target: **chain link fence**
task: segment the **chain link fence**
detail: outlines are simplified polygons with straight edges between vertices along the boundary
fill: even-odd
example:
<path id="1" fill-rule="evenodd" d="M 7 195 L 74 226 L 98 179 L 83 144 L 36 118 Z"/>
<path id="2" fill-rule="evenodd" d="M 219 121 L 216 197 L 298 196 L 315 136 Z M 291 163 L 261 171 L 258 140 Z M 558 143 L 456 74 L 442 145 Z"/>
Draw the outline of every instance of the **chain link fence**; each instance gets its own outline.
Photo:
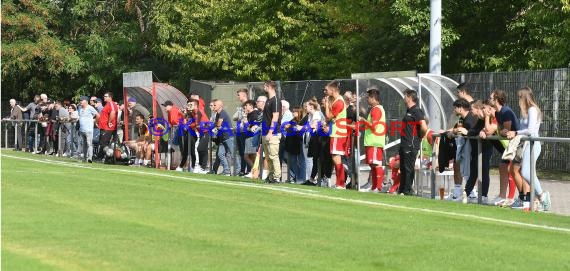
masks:
<path id="1" fill-rule="evenodd" d="M 540 137 L 557 137 L 570 138 L 570 96 L 570 68 L 557 69 L 531 71 L 471 73 L 445 75 L 459 82 L 468 82 L 471 87 L 472 94 L 475 99 L 488 99 L 492 90 L 501 89 L 507 92 L 508 98 L 507 103 L 520 117 L 520 109 L 517 94 L 518 89 L 525 86 L 531 87 L 543 114 L 543 120 L 540 129 Z M 541 156 L 537 162 L 537 169 L 570 171 L 570 163 L 567 156 L 570 151 L 570 145 L 561 143 L 548 143 L 543 143 Z M 498 164 L 498 155 L 494 155 L 492 163 Z"/>

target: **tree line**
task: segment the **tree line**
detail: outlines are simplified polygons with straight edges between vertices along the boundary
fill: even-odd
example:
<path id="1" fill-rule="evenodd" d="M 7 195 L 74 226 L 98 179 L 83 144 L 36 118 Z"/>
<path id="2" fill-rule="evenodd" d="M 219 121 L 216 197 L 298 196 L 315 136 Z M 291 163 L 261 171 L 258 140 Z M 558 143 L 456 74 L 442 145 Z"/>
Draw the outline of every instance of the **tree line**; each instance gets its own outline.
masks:
<path id="1" fill-rule="evenodd" d="M 56 98 L 77 97 L 84 94 L 100 94 L 108 90 L 121 92 L 123 72 L 150 70 L 154 72 L 157 81 L 168 82 L 182 90 L 186 89 L 190 79 L 255 81 L 269 79 L 292 80 L 346 78 L 355 72 L 406 70 L 428 71 L 429 47 L 429 0 L 299 0 L 293 1 L 263 0 L 8 0 L 2 2 L 2 88 L 4 96 L 28 100 L 36 93 L 45 92 Z M 443 0 L 442 27 L 442 73 L 449 73 L 557 68 L 570 66 L 570 0 Z"/>

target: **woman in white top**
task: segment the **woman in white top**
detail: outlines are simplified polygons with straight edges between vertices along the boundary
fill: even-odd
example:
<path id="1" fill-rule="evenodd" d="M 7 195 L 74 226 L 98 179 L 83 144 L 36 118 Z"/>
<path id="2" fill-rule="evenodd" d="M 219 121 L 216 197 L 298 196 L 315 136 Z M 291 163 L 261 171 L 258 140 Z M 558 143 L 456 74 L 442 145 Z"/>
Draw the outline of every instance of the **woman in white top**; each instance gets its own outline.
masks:
<path id="1" fill-rule="evenodd" d="M 516 131 L 511 131 L 507 133 L 507 138 L 511 139 L 517 135 L 538 137 L 542 115 L 540 109 L 537 104 L 531 89 L 528 87 L 522 87 L 518 92 L 520 111 L 521 109 L 520 130 Z M 522 201 L 529 202 L 528 205 L 530 206 L 530 173 L 531 165 L 535 167 L 538 158 L 541 152 L 541 141 L 535 141 L 533 146 L 534 158 L 531 162 L 530 155 L 530 141 L 526 141 L 518 147 L 523 149 L 522 159 L 514 158 L 511 168 L 511 173 L 515 180 L 518 190 L 523 192 L 523 196 Z M 546 212 L 551 208 L 550 195 L 547 191 L 543 192 L 539 181 L 535 173 L 534 179 L 532 181 L 535 193 Z"/>

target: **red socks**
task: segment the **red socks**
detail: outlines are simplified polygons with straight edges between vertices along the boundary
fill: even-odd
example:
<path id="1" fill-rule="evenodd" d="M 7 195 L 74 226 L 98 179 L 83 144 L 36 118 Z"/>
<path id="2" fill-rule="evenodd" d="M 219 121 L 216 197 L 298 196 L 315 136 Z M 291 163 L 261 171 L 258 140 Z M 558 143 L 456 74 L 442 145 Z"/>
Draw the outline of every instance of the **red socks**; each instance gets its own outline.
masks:
<path id="1" fill-rule="evenodd" d="M 335 164 L 336 182 L 336 186 L 338 186 L 345 187 L 345 182 L 344 184 L 345 178 L 345 173 L 344 168 L 342 163 L 340 164 Z"/>
<path id="2" fill-rule="evenodd" d="M 509 199 L 513 199 L 515 195 L 516 187 L 514 179 L 512 175 L 510 173 L 509 176 L 509 184 L 508 189 L 509 189 L 508 193 L 508 197 Z"/>
<path id="3" fill-rule="evenodd" d="M 400 174 L 396 171 L 399 169 L 393 169 L 392 174 L 392 179 L 394 182 L 392 186 L 389 191 L 389 193 L 393 193 L 397 191 L 399 189 L 400 181 Z"/>
<path id="4" fill-rule="evenodd" d="M 374 171 L 376 177 L 378 188 L 379 189 L 381 189 L 382 184 L 384 180 L 384 170 L 382 166 L 376 166 L 374 170 Z"/>
<path id="5" fill-rule="evenodd" d="M 382 185 L 384 177 L 384 170 L 382 166 L 372 165 L 370 165 L 371 169 L 371 184 L 372 182 L 371 190 L 378 189 L 378 190 L 382 189 Z"/>
<path id="6" fill-rule="evenodd" d="M 376 166 L 372 164 L 368 165 L 371 167 L 370 175 L 371 181 L 371 190 L 373 190 L 378 188 L 378 184 L 376 170 Z"/>

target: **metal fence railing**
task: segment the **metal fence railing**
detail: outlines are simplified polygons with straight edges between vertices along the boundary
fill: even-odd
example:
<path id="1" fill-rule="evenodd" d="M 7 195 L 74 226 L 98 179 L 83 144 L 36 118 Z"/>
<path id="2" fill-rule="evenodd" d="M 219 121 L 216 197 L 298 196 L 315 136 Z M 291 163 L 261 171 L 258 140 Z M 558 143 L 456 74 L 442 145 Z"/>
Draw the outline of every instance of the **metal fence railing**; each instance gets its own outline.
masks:
<path id="1" fill-rule="evenodd" d="M 51 122 L 49 121 L 41 122 L 37 120 L 9 120 L 5 119 L 1 120 L 2 148 L 14 148 L 31 152 L 39 152 L 40 150 L 46 152 L 57 152 L 58 157 L 66 153 L 70 155 L 79 154 L 78 149 L 78 144 L 79 137 L 76 129 L 77 121 L 67 120 L 58 120 Z"/>
<path id="2" fill-rule="evenodd" d="M 548 70 L 505 72 L 495 72 L 452 74 L 446 76 L 460 82 L 468 82 L 471 87 L 472 95 L 475 99 L 487 99 L 493 89 L 501 89 L 507 92 L 508 96 L 507 103 L 518 116 L 520 111 L 518 101 L 517 90 L 524 86 L 528 86 L 532 89 L 542 113 L 543 118 L 540 130 L 540 136 L 547 137 L 570 138 L 570 111 L 566 110 L 570 107 L 570 68 Z M 540 169 L 570 171 L 570 165 L 565 154 L 570 153 L 570 144 L 546 141 L 542 148 L 542 155 L 536 166 Z M 494 156 L 493 163 L 498 165 L 498 158 Z"/>
<path id="3" fill-rule="evenodd" d="M 477 179 L 478 203 L 482 205 L 482 162 L 483 156 L 482 145 L 483 139 L 477 136 L 471 137 L 464 137 L 477 140 L 478 165 L 477 170 Z M 570 145 L 570 138 L 548 137 L 521 137 L 521 141 L 529 141 L 530 143 L 528 147 L 532 150 L 534 147 L 534 143 L 538 141 L 542 143 L 557 143 L 561 145 Z M 428 177 L 429 197 L 433 199 L 436 197 L 436 180 L 435 167 L 428 171 Z M 416 181 L 417 195 L 422 196 L 425 192 L 421 188 L 425 180 L 422 179 L 422 174 L 418 174 Z M 534 192 L 535 191 L 534 182 L 530 181 L 529 183 L 530 187 L 530 196 L 531 194 L 530 203 L 534 202 L 535 195 Z M 531 161 L 530 176 L 531 181 L 537 175 L 537 169 Z M 484 140 L 501 140 L 506 138 L 496 136 L 489 136 Z M 530 160 L 534 162 L 534 151 L 530 151 Z M 446 134 L 434 134 L 433 137 L 446 136 Z M 437 159 L 434 154 L 432 159 Z M 545 159 L 538 159 L 537 162 Z M 541 153 L 541 158 L 542 156 L 543 150 Z M 434 160 L 431 162 L 435 164 Z"/>

